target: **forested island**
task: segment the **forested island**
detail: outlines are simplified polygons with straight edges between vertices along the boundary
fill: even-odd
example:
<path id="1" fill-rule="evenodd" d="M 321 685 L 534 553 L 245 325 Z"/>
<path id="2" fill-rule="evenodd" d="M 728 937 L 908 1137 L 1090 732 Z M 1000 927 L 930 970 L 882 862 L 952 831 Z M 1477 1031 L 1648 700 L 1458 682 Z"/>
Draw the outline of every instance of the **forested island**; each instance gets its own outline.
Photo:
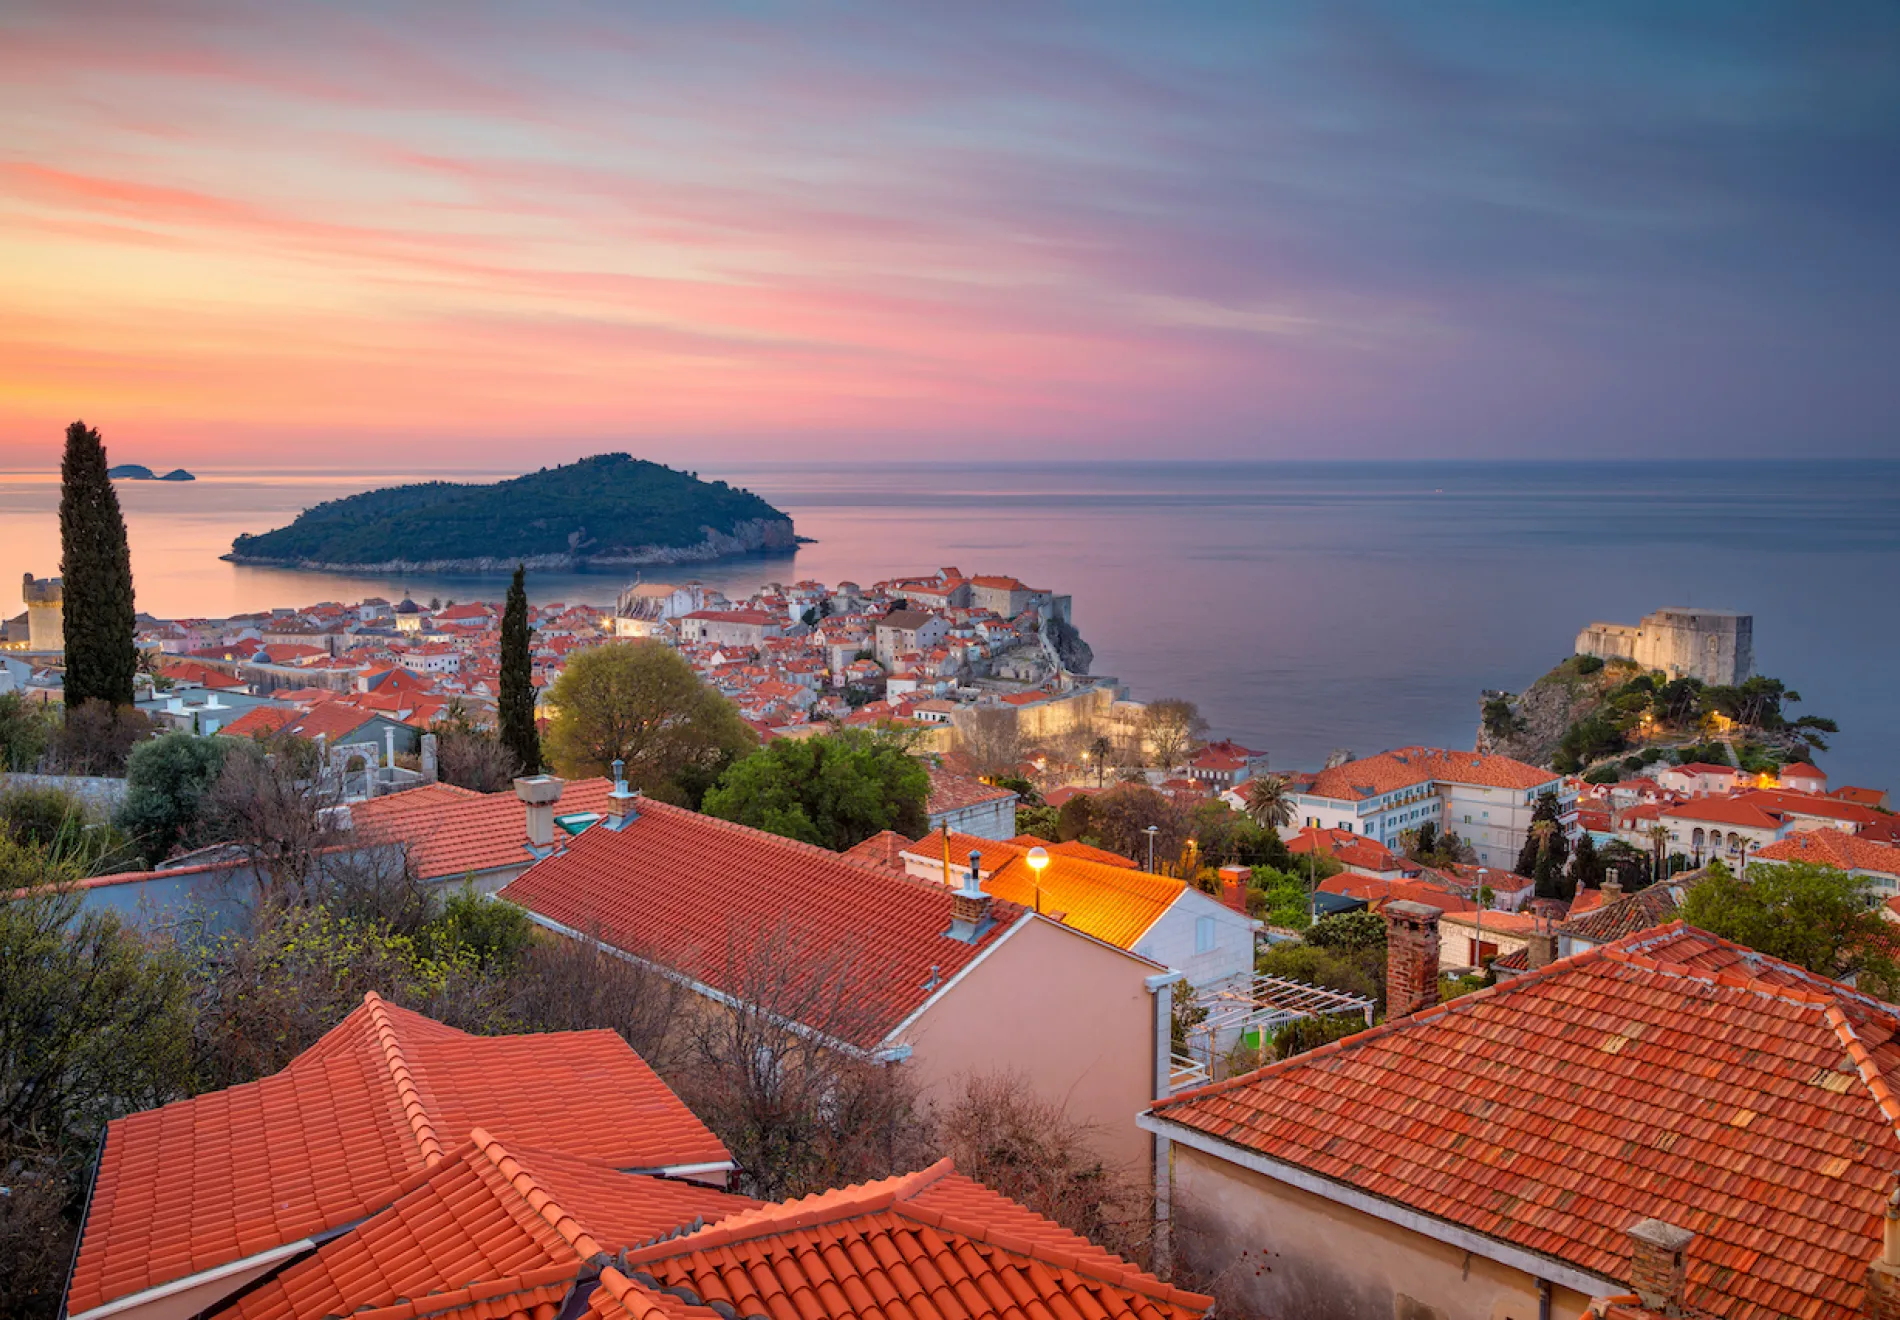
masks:
<path id="1" fill-rule="evenodd" d="M 792 549 L 798 541 L 790 517 L 751 492 L 616 452 L 490 484 L 427 482 L 380 489 L 317 505 L 281 529 L 236 538 L 226 560 L 241 564 L 348 572 L 502 572 L 520 563 L 539 570 L 703 561 L 763 551 Z"/>
<path id="2" fill-rule="evenodd" d="M 110 468 L 107 474 L 109 478 L 120 479 L 183 482 L 197 480 L 193 474 L 182 468 L 177 468 L 161 475 L 154 472 L 151 468 L 138 464 L 122 464 Z"/>

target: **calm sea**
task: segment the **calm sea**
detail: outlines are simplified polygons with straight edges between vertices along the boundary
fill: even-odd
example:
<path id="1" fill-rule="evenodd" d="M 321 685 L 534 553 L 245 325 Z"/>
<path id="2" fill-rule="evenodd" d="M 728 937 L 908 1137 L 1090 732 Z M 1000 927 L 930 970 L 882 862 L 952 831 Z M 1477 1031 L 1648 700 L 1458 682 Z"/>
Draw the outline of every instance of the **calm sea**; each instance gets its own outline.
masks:
<path id="1" fill-rule="evenodd" d="M 1900 606 L 1900 464 L 1162 464 L 1029 466 L 755 467 L 701 470 L 750 488 L 790 513 L 812 543 L 791 556 L 651 572 L 653 579 L 692 576 L 730 591 L 801 577 L 866 581 L 943 566 L 1015 576 L 1074 596 L 1076 622 L 1096 653 L 1096 672 L 1117 675 L 1142 699 L 1175 694 L 1197 701 L 1217 730 L 1269 751 L 1278 768 L 1314 767 L 1335 747 L 1362 754 L 1412 742 L 1470 746 L 1481 688 L 1519 688 L 1570 651 L 1576 630 L 1593 619 L 1631 622 L 1665 604 L 1751 611 L 1759 667 L 1799 689 L 1807 712 L 1835 716 L 1844 728 L 1822 763 L 1836 782 L 1894 785 L 1900 765 Z M 314 502 L 417 477 L 404 473 L 210 472 L 192 484 L 122 483 L 140 607 L 158 616 L 209 615 L 373 594 L 499 598 L 501 579 L 442 578 L 368 579 L 237 567 L 218 560 L 235 535 L 280 525 Z M 0 576 L 57 569 L 56 477 L 0 473 Z M 536 600 L 611 601 L 620 575 L 547 575 L 530 582 Z"/>

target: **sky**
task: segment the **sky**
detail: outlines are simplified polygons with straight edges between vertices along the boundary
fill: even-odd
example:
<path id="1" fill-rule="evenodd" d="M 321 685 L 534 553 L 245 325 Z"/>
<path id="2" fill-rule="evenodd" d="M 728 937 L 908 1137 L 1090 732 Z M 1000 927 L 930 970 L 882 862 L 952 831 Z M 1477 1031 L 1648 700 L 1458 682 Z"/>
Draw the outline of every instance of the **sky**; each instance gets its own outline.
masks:
<path id="1" fill-rule="evenodd" d="M 1900 5 L 1713 3 L 1118 3 L 484 4 L 0 0 L 0 469 L 50 467 L 73 417 L 101 427 L 116 459 L 161 464 L 512 470 L 616 448 L 669 462 L 1039 460 L 1900 456 Z"/>

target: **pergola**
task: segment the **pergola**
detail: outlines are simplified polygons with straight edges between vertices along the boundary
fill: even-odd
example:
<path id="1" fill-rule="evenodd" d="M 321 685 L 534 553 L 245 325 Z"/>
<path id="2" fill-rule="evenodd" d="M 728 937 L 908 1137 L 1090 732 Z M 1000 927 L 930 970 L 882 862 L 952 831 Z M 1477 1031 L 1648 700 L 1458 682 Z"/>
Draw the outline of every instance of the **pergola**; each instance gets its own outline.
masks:
<path id="1" fill-rule="evenodd" d="M 1262 1045 L 1271 1033 L 1296 1019 L 1358 1015 L 1371 1027 L 1376 1003 L 1370 998 L 1274 976 L 1257 975 L 1250 979 L 1198 994 L 1193 1002 L 1207 1013 L 1189 1032 L 1186 1056 L 1175 1056 L 1176 1089 L 1218 1079 L 1221 1062 L 1240 1040 L 1255 1032 Z"/>

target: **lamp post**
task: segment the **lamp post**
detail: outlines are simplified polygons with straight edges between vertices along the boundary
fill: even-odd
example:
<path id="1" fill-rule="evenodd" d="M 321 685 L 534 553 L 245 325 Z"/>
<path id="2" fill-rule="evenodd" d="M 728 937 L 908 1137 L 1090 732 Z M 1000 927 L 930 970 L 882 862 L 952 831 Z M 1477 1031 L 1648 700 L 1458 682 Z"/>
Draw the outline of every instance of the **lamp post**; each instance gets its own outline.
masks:
<path id="1" fill-rule="evenodd" d="M 1159 831 L 1159 827 L 1151 824 L 1143 831 L 1148 837 L 1148 864 L 1147 869 L 1149 873 L 1154 873 L 1154 848 L 1155 838 Z"/>
<path id="2" fill-rule="evenodd" d="M 1485 909 L 1485 883 L 1488 872 L 1487 868 L 1480 867 L 1477 872 L 1478 885 L 1475 895 L 1477 906 L 1475 917 L 1476 933 L 1476 941 L 1474 947 L 1474 964 L 1479 975 L 1483 974 L 1482 951 L 1482 916 Z"/>
<path id="3" fill-rule="evenodd" d="M 1026 863 L 1032 871 L 1034 894 L 1034 911 L 1040 915 L 1040 882 L 1041 876 L 1049 861 L 1049 853 L 1040 845 L 1031 848 L 1025 858 Z"/>

